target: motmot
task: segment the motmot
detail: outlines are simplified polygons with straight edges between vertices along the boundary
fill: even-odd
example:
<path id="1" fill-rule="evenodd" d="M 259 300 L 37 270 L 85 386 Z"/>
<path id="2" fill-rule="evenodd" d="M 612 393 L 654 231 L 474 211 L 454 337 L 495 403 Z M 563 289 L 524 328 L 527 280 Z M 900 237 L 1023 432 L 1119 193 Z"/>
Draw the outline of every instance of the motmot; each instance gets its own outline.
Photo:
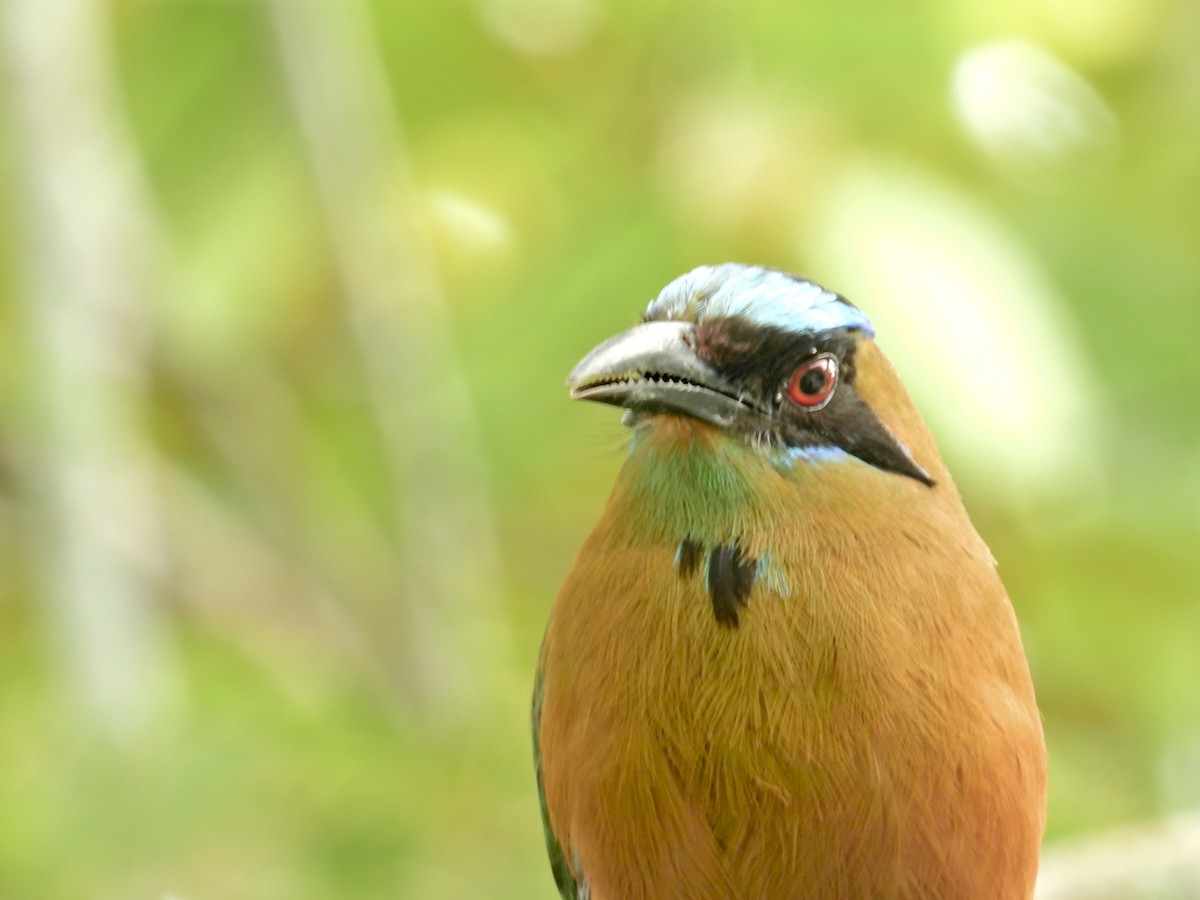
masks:
<path id="1" fill-rule="evenodd" d="M 805 278 L 762 267 L 726 264 L 698 268 L 667 284 L 635 327 L 600 344 L 568 376 L 570 397 L 623 407 L 629 449 L 601 519 L 583 543 L 552 607 L 538 660 L 533 701 L 534 760 L 551 866 L 561 896 L 570 900 L 780 900 L 860 898 L 1027 899 L 1033 892 L 1045 819 L 1046 763 L 1042 725 L 1015 615 L 988 548 L 973 527 L 934 440 L 875 337 L 870 319 L 846 298 Z"/>

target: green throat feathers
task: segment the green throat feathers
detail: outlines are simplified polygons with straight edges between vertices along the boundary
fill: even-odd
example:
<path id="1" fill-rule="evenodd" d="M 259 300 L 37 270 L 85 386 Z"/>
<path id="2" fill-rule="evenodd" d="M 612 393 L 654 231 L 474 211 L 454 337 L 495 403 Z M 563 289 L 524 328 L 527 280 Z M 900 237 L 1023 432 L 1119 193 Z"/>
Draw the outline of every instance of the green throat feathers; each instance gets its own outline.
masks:
<path id="1" fill-rule="evenodd" d="M 664 446 L 642 429 L 655 427 L 641 422 L 634 429 L 630 451 L 622 477 L 625 487 L 618 499 L 631 507 L 623 520 L 630 523 L 629 539 L 663 545 L 663 554 L 673 554 L 673 565 L 681 579 L 699 579 L 710 600 L 717 625 L 736 629 L 755 585 L 760 584 L 781 597 L 790 593 L 785 574 L 773 563 L 770 547 L 750 547 L 744 537 L 770 506 L 770 478 L 787 477 L 765 462 L 761 454 L 743 442 L 718 433 L 704 438 L 684 436 Z M 674 427 L 689 430 L 702 426 L 678 422 Z"/>

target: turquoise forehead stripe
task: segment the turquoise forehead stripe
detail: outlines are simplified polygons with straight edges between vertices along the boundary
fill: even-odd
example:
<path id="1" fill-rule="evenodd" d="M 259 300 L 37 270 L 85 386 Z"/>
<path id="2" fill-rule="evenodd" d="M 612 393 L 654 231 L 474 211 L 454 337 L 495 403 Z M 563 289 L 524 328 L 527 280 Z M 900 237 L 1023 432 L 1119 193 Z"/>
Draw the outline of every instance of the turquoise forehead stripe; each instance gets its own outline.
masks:
<path id="1" fill-rule="evenodd" d="M 842 328 L 859 330 L 869 337 L 874 337 L 874 329 L 865 314 L 832 292 L 815 283 L 772 269 L 729 263 L 696 268 L 668 284 L 646 310 L 648 319 L 695 319 L 738 316 L 761 325 L 798 332 L 818 332 Z"/>

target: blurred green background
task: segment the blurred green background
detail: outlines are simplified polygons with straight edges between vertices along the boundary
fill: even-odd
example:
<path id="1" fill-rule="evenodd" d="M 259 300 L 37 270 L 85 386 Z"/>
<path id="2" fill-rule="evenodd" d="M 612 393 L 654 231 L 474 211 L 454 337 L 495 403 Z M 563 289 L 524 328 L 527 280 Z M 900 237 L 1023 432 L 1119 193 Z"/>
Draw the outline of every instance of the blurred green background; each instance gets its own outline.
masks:
<path id="1" fill-rule="evenodd" d="M 798 270 L 848 295 L 867 311 L 934 429 L 1017 606 L 1046 724 L 1052 771 L 1048 844 L 1200 808 L 1200 115 L 1200 6 L 1192 0 L 864 0 L 855 4 L 645 0 L 2 0 L 0 53 L 0 898 L 551 898 L 528 750 L 528 688 L 546 608 L 616 474 L 623 438 L 614 412 L 569 404 L 562 379 L 587 348 L 635 319 L 663 283 L 698 264 L 737 260 Z M 1162 881 L 1163 896 L 1200 896 L 1200 882 Z"/>

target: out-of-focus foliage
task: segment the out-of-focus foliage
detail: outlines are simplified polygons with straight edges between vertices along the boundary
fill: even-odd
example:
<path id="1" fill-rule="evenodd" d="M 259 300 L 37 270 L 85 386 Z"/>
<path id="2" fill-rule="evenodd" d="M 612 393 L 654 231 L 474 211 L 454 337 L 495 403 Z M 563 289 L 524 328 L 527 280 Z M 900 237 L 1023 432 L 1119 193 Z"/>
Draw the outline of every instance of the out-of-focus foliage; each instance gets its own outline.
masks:
<path id="1" fill-rule="evenodd" d="M 805 272 L 863 306 L 933 425 L 1018 608 L 1052 753 L 1049 842 L 1200 806 L 1200 251 L 1200 8 L 1190 0 L 1060 0 L 816 3 L 637 0 L 275 0 L 11 0 L 0 22 L 4 112 L 0 134 L 0 897 L 24 898 L 552 897 L 528 755 L 527 690 L 547 605 L 616 474 L 623 442 L 615 414 L 568 404 L 562 378 L 592 344 L 630 322 L 664 282 L 697 264 L 739 259 Z M 419 570 L 425 539 L 492 587 L 467 599 Z M 117 317 L 74 315 L 96 272 L 130 294 Z M 420 303 L 377 328 L 371 285 L 406 288 L 421 282 Z M 297 32 L 331 44 L 332 80 L 280 52 Z M 52 81 L 77 62 L 84 86 L 102 71 L 109 87 L 79 113 Z M 52 66 L 37 63 L 60 25 L 106 56 L 63 51 Z M 363 112 L 386 154 L 382 172 L 354 158 Z M 103 478 L 131 479 L 154 514 L 107 499 Z M 335 213 L 342 190 L 370 220 L 350 233 Z M 90 616 L 93 582 L 129 619 Z M 444 480 L 467 499 L 443 504 L 423 486 Z M 440 446 L 462 447 L 439 474 L 428 470 Z M 129 691 L 89 683 L 107 671 Z M 121 605 L 125 583 L 146 602 Z"/>

